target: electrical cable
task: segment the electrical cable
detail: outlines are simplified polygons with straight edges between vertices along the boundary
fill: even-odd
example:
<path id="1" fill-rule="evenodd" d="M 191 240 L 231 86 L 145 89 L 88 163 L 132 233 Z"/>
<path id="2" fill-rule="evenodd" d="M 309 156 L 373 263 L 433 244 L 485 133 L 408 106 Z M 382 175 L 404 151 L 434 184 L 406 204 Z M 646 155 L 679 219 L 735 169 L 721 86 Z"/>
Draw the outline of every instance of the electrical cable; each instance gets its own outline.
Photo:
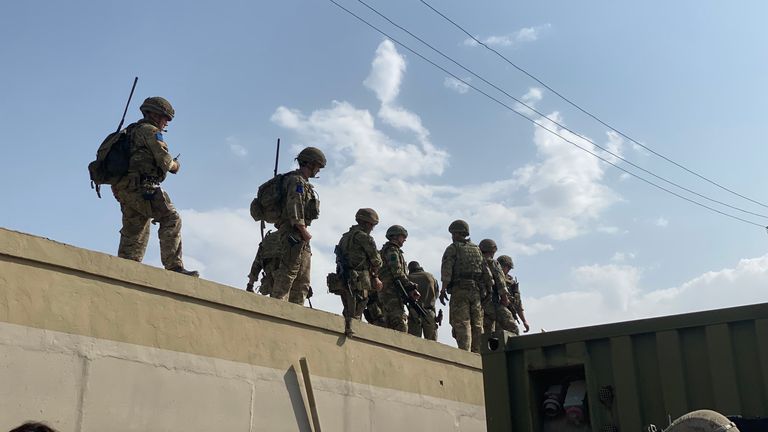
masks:
<path id="1" fill-rule="evenodd" d="M 622 161 L 656 178 L 687 192 L 709 201 L 744 213 L 763 218 L 768 219 L 768 215 L 757 213 L 711 198 L 658 175 L 634 163 L 596 143 L 589 138 L 581 135 L 555 120 L 548 119 L 559 127 L 575 135 L 579 136 L 583 139 L 601 150 Z M 477 74 L 424 40 L 398 24 L 362 0 L 356 0 L 360 3 L 396 27 L 405 32 L 443 57 L 492 87 L 518 103 L 529 109 L 541 117 L 547 118 L 547 116 L 521 100 Z"/>
<path id="2" fill-rule="evenodd" d="M 636 174 L 620 166 L 584 147 L 570 140 L 559 133 L 542 124 L 537 120 L 530 118 L 502 101 L 470 83 L 464 80 L 408 46 L 372 24 L 334 0 L 327 0 L 336 6 L 381 34 L 430 64 L 505 108 L 527 120 L 537 126 L 557 136 L 566 142 L 588 153 L 602 161 L 648 184 L 679 198 L 701 207 L 736 220 L 752 225 L 768 229 L 768 227 L 719 210 L 706 205 L 673 191 Z"/>
<path id="3" fill-rule="evenodd" d="M 562 94 L 535 76 L 513 62 L 496 50 L 490 47 L 485 43 L 478 39 L 453 20 L 435 8 L 430 4 L 424 0 L 418 0 L 423 4 L 459 29 L 477 43 L 487 49 L 493 52 L 507 63 L 519 71 L 535 81 L 560 98 L 586 115 L 630 141 L 660 158 L 717 187 L 741 198 L 768 209 L 768 205 L 741 194 L 705 176 L 694 171 L 645 145 L 604 121 Z"/>

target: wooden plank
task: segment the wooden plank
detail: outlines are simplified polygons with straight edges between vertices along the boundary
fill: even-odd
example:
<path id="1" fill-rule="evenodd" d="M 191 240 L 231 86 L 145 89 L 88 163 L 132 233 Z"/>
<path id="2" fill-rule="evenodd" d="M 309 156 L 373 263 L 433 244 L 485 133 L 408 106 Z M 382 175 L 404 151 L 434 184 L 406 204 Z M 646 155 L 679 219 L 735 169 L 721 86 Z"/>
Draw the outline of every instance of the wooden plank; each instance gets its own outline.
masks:
<path id="1" fill-rule="evenodd" d="M 315 399 L 313 388 L 311 381 L 307 359 L 303 356 L 299 361 L 303 377 L 307 399 L 310 409 L 313 428 L 313 432 L 321 432 L 321 428 L 320 421 Z"/>

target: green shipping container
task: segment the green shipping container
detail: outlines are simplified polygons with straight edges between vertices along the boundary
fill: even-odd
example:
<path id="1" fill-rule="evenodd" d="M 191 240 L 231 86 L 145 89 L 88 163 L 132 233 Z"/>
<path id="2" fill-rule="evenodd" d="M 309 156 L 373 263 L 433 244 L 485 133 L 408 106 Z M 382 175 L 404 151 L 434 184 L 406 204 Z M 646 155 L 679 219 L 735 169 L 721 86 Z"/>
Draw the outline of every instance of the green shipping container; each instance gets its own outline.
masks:
<path id="1" fill-rule="evenodd" d="M 749 418 L 768 417 L 768 303 L 528 335 L 517 337 L 484 338 L 482 357 L 488 432 L 648 431 L 651 424 L 660 430 L 675 418 L 696 409 L 712 409 L 725 415 Z"/>

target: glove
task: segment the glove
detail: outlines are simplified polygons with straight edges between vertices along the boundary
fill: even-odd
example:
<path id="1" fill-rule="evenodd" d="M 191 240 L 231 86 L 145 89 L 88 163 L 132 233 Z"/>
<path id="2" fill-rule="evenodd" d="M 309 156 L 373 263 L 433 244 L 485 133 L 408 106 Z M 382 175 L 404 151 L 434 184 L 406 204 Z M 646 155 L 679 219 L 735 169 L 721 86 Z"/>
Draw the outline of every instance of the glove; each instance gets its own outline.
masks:
<path id="1" fill-rule="evenodd" d="M 435 321 L 439 327 L 440 326 L 441 326 L 443 318 L 443 311 L 444 310 L 440 309 L 438 314 L 436 318 L 435 317 Z"/>
<path id="2" fill-rule="evenodd" d="M 439 296 L 439 299 L 442 305 L 446 305 L 446 301 L 449 300 L 448 297 L 447 293 L 445 289 L 442 289 Z"/>

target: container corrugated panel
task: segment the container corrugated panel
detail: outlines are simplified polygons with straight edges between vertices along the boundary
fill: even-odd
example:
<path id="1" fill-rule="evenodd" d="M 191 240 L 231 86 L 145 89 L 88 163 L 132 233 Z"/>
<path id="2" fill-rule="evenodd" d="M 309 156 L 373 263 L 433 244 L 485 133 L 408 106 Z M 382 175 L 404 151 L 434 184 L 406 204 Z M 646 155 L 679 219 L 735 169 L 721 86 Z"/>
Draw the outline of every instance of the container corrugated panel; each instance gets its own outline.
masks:
<path id="1" fill-rule="evenodd" d="M 484 339 L 483 361 L 487 425 L 489 432 L 560 431 L 647 431 L 652 423 L 660 430 L 676 417 L 697 409 L 713 409 L 725 415 L 750 417 L 768 417 L 768 303 L 514 337 L 506 334 L 499 342 L 499 347 L 492 351 Z M 567 420 L 563 410 L 555 417 L 547 417 L 541 407 L 549 386 L 585 380 L 587 392 L 583 420 L 579 426 Z"/>

